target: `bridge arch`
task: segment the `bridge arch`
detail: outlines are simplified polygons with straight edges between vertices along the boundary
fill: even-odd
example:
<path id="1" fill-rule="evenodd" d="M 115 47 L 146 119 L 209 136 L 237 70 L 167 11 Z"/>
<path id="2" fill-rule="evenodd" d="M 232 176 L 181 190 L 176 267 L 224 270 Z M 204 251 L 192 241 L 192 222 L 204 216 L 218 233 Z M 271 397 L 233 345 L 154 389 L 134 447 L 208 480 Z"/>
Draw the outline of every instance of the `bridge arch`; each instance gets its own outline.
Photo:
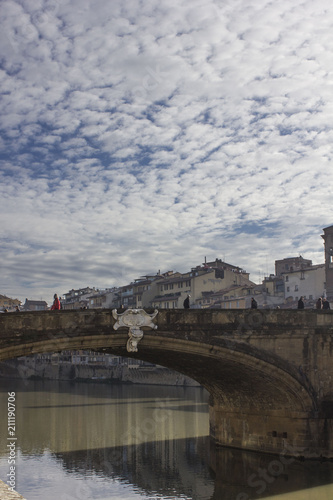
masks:
<path id="1" fill-rule="evenodd" d="M 244 408 L 244 405 L 265 411 L 282 408 L 300 412 L 315 410 L 315 403 L 311 395 L 311 391 L 304 384 L 300 376 L 296 371 L 292 374 L 259 357 L 254 351 L 252 354 L 240 352 L 232 346 L 225 346 L 213 345 L 181 339 L 163 338 L 163 342 L 159 337 L 146 334 L 140 345 L 138 353 L 128 353 L 125 348 L 127 335 L 123 333 L 115 333 L 111 336 L 82 336 L 55 338 L 47 338 L 27 344 L 21 344 L 3 349 L 1 355 L 1 359 L 9 359 L 33 354 L 71 350 L 92 350 L 127 357 L 132 357 L 160 365 L 179 372 L 197 381 L 208 391 L 215 401 L 227 408 Z"/>

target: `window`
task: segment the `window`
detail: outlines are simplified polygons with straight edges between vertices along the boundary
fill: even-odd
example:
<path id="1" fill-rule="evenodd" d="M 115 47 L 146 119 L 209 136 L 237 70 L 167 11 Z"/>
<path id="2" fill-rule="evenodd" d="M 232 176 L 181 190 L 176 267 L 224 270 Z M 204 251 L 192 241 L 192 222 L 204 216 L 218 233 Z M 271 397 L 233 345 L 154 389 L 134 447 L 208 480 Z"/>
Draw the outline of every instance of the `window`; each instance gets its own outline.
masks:
<path id="1" fill-rule="evenodd" d="M 333 249 L 331 246 L 329 249 L 329 264 L 333 264 Z"/>
<path id="2" fill-rule="evenodd" d="M 301 275 L 300 279 L 303 280 L 305 279 L 305 276 L 304 271 L 301 271 Z"/>
<path id="3" fill-rule="evenodd" d="M 295 290 L 293 291 L 298 291 L 298 285 L 295 285 Z"/>
<path id="4" fill-rule="evenodd" d="M 288 293 L 290 291 L 290 287 L 288 285 L 287 290 Z"/>
<path id="5" fill-rule="evenodd" d="M 285 281 L 288 282 L 289 280 L 289 276 L 285 276 Z"/>

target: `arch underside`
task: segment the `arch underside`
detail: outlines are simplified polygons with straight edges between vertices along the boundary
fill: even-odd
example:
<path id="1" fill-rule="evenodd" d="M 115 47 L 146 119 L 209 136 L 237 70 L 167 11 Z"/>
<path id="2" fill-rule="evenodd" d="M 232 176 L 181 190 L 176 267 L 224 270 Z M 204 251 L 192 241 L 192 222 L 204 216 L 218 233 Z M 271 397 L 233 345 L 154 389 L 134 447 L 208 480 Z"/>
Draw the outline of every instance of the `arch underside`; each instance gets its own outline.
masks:
<path id="1" fill-rule="evenodd" d="M 251 355 L 233 349 L 186 340 L 162 338 L 146 333 L 139 345 L 137 353 L 128 353 L 126 349 L 127 335 L 123 333 L 108 335 L 83 336 L 50 340 L 46 339 L 38 342 L 14 346 L 3 350 L 0 354 L 1 359 L 8 359 L 31 354 L 79 349 L 90 350 L 139 359 L 166 367 L 184 374 L 195 380 L 208 390 L 211 396 L 211 404 L 218 404 L 220 408 L 231 411 L 246 412 L 264 412 L 268 414 L 282 411 L 289 415 L 294 414 L 308 413 L 314 411 L 314 402 L 309 391 L 304 384 L 293 375 L 273 364 Z"/>

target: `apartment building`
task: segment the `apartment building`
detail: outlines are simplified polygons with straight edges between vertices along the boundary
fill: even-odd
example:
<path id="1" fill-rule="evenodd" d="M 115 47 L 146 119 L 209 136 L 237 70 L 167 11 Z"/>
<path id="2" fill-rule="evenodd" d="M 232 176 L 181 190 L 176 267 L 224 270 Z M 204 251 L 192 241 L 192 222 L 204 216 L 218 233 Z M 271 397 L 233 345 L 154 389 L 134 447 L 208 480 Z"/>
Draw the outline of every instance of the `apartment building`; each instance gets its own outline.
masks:
<path id="1" fill-rule="evenodd" d="M 262 283 L 262 292 L 267 294 L 269 296 L 274 296 L 282 298 L 284 298 L 284 280 L 282 276 L 281 275 L 279 276 L 271 275 L 269 276 L 264 278 L 263 282 Z"/>
<path id="2" fill-rule="evenodd" d="M 255 285 L 253 282 L 253 284 L 241 285 L 234 285 L 216 292 L 203 292 L 202 295 L 196 302 L 199 308 L 214 308 L 231 309 L 246 308 L 250 307 L 251 299 L 254 293 Z"/>
<path id="3" fill-rule="evenodd" d="M 61 299 L 62 309 L 79 309 L 84 307 L 89 308 L 89 297 L 94 294 L 96 294 L 96 290 L 95 287 L 91 288 L 86 286 L 85 288 L 75 289 L 70 290 L 69 292 L 65 293 Z"/>
<path id="4" fill-rule="evenodd" d="M 312 266 L 312 261 L 308 259 L 304 259 L 301 255 L 297 257 L 290 257 L 275 261 L 275 276 L 279 277 L 285 272 L 301 270 L 305 268 L 308 268 Z"/>
<path id="5" fill-rule="evenodd" d="M 90 295 L 87 299 L 89 308 L 93 309 L 104 308 L 112 308 L 114 303 L 115 298 L 117 294 L 118 290 L 117 288 L 111 288 L 113 289 L 99 290 L 98 289 L 97 293 Z"/>
<path id="6" fill-rule="evenodd" d="M 282 272 L 281 275 L 284 279 L 285 293 L 285 299 L 296 301 L 302 296 L 303 296 L 305 300 L 312 301 L 316 301 L 321 296 L 325 295 L 325 263 L 287 272 Z"/>
<path id="7" fill-rule="evenodd" d="M 118 287 L 114 294 L 114 300 L 113 298 L 112 308 L 135 308 L 134 288 L 133 283 L 129 283 L 131 284 L 119 287 Z"/>
<path id="8" fill-rule="evenodd" d="M 133 284 L 133 292 L 135 308 L 139 309 L 145 307 L 149 307 L 156 293 L 154 283 L 164 278 L 158 273 L 157 275 L 147 276 L 137 279 Z"/>
<path id="9" fill-rule="evenodd" d="M 249 274 L 241 268 L 226 263 L 219 259 L 203 264 L 191 269 L 188 273 L 175 273 L 171 271 L 165 274 L 162 279 L 157 280 L 152 284 L 152 288 L 156 293 L 151 301 L 151 306 L 155 308 L 183 308 L 183 300 L 190 294 L 190 308 L 197 308 L 209 306 L 210 300 L 209 296 L 216 292 L 220 291 L 229 287 L 239 287 L 253 285 L 249 278 Z"/>
<path id="10" fill-rule="evenodd" d="M 169 271 L 162 275 L 151 284 L 151 291 L 154 297 L 150 300 L 150 304 L 147 304 L 147 300 L 149 299 L 148 294 L 145 294 L 144 301 L 146 307 L 161 308 L 165 309 L 168 308 L 172 309 L 177 308 L 182 308 L 184 299 L 191 293 L 191 273 L 184 273 L 184 274 L 177 272 Z"/>

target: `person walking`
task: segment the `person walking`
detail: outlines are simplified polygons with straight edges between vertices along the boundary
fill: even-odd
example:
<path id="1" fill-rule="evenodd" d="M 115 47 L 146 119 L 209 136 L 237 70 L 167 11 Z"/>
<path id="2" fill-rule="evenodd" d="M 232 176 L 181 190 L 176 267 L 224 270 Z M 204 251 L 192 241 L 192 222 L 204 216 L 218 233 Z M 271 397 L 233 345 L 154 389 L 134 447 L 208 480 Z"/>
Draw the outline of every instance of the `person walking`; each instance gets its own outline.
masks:
<path id="1" fill-rule="evenodd" d="M 190 308 L 190 304 L 189 299 L 190 299 L 190 295 L 188 295 L 185 300 L 184 299 L 183 305 L 185 309 L 189 309 Z"/>
<path id="2" fill-rule="evenodd" d="M 302 295 L 298 301 L 298 309 L 304 309 L 304 304 L 303 297 Z"/>
<path id="3" fill-rule="evenodd" d="M 251 309 L 257 309 L 257 302 L 252 296 L 251 303 Z"/>
<path id="4" fill-rule="evenodd" d="M 61 304 L 57 294 L 54 294 L 54 299 L 53 304 L 51 308 L 51 310 L 60 310 L 61 308 Z"/>
<path id="5" fill-rule="evenodd" d="M 329 301 L 325 298 L 323 300 L 323 304 L 322 308 L 327 310 L 330 309 L 330 305 Z"/>
<path id="6" fill-rule="evenodd" d="M 322 299 L 323 298 L 319 297 L 316 303 L 316 309 L 322 309 L 323 307 Z"/>

